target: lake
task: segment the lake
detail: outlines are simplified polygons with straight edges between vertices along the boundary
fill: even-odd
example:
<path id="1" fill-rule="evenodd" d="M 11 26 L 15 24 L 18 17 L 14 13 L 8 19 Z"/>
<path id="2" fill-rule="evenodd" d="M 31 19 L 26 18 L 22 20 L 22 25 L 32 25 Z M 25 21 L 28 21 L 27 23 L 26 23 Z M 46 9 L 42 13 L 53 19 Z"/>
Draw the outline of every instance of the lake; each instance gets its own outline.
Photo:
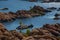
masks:
<path id="1" fill-rule="evenodd" d="M 24 24 L 28 25 L 33 24 L 34 25 L 33 30 L 35 28 L 39 28 L 43 26 L 45 24 L 51 24 L 60 23 L 60 20 L 53 20 L 55 14 L 59 12 L 60 11 L 54 10 L 51 12 L 50 12 L 43 16 L 36 17 L 23 19 L 16 19 L 15 21 L 11 22 L 3 22 L 3 23 L 8 30 L 13 30 L 17 28 L 15 27 L 17 27 L 21 24 L 19 24 L 21 20 Z M 53 3 L 47 3 L 35 2 L 31 2 L 18 0 L 10 0 L 6 1 L 0 1 L 0 8 L 5 8 L 5 7 L 10 9 L 8 10 L 4 10 L 6 11 L 0 10 L 0 12 L 10 12 L 8 11 L 16 12 L 18 10 L 29 10 L 31 6 L 32 8 L 34 5 L 38 5 L 45 8 L 45 9 L 49 7 L 56 7 L 58 9 L 60 7 L 60 3 L 56 3 L 52 2 Z"/>

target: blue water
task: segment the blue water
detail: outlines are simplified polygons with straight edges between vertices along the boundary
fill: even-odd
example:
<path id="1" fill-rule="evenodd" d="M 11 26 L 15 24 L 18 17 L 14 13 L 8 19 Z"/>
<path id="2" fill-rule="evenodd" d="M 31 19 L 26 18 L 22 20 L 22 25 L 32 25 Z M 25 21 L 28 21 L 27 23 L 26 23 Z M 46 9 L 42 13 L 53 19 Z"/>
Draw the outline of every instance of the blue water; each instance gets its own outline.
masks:
<path id="1" fill-rule="evenodd" d="M 43 26 L 43 25 L 49 23 L 47 24 L 51 24 L 60 23 L 60 20 L 53 20 L 54 16 L 54 14 L 55 14 L 59 11 L 55 10 L 51 11 L 53 12 L 48 13 L 44 16 L 35 17 L 31 18 L 21 19 L 16 19 L 15 21 L 11 22 L 4 22 L 5 27 L 9 30 L 12 30 L 17 29 L 15 28 L 19 26 L 19 22 L 21 21 L 25 24 L 27 25 L 32 24 L 35 26 L 32 28 L 39 28 Z M 6 11 L 0 10 L 0 12 L 10 12 L 8 11 L 16 12 L 18 10 L 29 10 L 31 6 L 32 8 L 34 5 L 38 5 L 44 7 L 46 10 L 46 8 L 54 6 L 55 7 L 58 9 L 60 7 L 60 3 L 47 3 L 35 2 L 22 1 L 18 0 L 10 0 L 6 1 L 0 1 L 0 8 L 4 8 L 5 7 L 10 9 L 8 10 L 4 10 Z"/>

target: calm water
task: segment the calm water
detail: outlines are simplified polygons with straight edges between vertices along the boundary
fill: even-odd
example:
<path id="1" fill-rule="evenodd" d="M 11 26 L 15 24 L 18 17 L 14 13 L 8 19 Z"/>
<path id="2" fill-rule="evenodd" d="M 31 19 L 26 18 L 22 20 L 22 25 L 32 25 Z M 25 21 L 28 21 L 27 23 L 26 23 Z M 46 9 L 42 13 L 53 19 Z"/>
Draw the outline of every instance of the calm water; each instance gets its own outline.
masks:
<path id="1" fill-rule="evenodd" d="M 32 24 L 35 26 L 32 28 L 38 28 L 43 26 L 43 25 L 48 23 L 49 24 L 60 23 L 60 20 L 53 20 L 54 16 L 54 13 L 55 15 L 58 11 L 55 10 L 51 12 L 46 14 L 45 16 L 41 16 L 32 18 L 20 19 L 16 19 L 15 21 L 11 22 L 7 23 L 9 22 L 4 23 L 5 27 L 9 30 L 14 30 L 18 25 L 19 27 L 19 22 L 21 21 L 25 24 L 27 25 Z M 55 7 L 58 9 L 60 7 L 60 3 L 46 3 L 34 2 L 23 1 L 17 0 L 10 0 L 6 1 L 0 1 L 0 8 L 4 8 L 5 7 L 10 9 L 5 11 L 0 10 L 0 12 L 10 12 L 8 11 L 16 12 L 18 10 L 29 10 L 31 6 L 32 8 L 34 5 L 38 5 L 44 7 L 46 10 L 46 8 L 54 6 Z"/>

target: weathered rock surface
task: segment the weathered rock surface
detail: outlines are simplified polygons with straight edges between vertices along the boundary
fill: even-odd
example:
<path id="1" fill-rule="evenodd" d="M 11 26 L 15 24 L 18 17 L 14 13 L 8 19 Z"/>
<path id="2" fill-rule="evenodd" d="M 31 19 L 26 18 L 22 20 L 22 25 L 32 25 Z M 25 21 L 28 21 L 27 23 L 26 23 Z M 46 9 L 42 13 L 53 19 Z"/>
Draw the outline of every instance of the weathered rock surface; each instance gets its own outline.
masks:
<path id="1" fill-rule="evenodd" d="M 60 24 L 56 23 L 58 24 L 51 24 L 53 25 L 47 24 L 45 25 L 41 28 L 37 28 L 32 30 L 27 37 L 23 34 L 19 32 L 18 32 L 15 30 L 8 31 L 4 26 L 4 25 L 0 23 L 0 40 L 60 40 L 60 38 L 58 38 L 60 35 Z"/>
<path id="2" fill-rule="evenodd" d="M 27 11 L 28 10 L 18 10 L 15 14 L 14 12 L 10 12 L 6 13 L 0 12 L 0 21 L 4 21 L 2 22 L 8 21 L 12 21 L 16 19 L 17 18 L 28 18 L 38 16 L 45 15 L 47 11 L 48 12 L 52 12 L 48 10 L 47 10 L 42 7 L 38 6 L 34 6 L 34 7 Z"/>
<path id="3" fill-rule="evenodd" d="M 15 31 L 8 31 L 5 27 L 4 29 L 4 25 L 0 23 L 0 40 L 21 40 L 23 37 L 24 36 L 20 33 L 14 30 Z"/>
<path id="4" fill-rule="evenodd" d="M 16 28 L 17 30 L 21 30 L 30 28 L 34 28 L 33 27 L 32 23 L 31 25 L 21 25 Z"/>
<path id="5" fill-rule="evenodd" d="M 38 28 L 34 29 L 30 32 L 30 36 L 26 38 L 25 39 L 26 40 L 60 40 L 60 38 L 58 38 L 60 35 L 60 24 L 56 23 L 58 24 L 51 24 L 53 25 L 47 24 L 42 27 L 43 28 Z M 24 40 L 24 39 L 23 39 L 23 40 Z"/>

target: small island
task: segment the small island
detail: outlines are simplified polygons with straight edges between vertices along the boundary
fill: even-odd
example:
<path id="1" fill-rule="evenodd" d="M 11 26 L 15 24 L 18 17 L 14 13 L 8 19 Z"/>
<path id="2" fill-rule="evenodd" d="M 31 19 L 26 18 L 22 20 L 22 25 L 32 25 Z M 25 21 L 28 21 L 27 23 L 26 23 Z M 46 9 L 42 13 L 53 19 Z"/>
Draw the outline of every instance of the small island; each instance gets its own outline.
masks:
<path id="1" fill-rule="evenodd" d="M 45 15 L 47 13 L 52 11 L 42 8 L 44 7 L 37 6 L 35 5 L 34 7 L 29 10 L 19 10 L 15 13 L 13 12 L 3 13 L 5 12 L 0 12 L 0 21 L 5 22 L 13 21 L 14 20 L 18 18 L 20 19 L 25 18 L 29 18 L 39 16 Z"/>

